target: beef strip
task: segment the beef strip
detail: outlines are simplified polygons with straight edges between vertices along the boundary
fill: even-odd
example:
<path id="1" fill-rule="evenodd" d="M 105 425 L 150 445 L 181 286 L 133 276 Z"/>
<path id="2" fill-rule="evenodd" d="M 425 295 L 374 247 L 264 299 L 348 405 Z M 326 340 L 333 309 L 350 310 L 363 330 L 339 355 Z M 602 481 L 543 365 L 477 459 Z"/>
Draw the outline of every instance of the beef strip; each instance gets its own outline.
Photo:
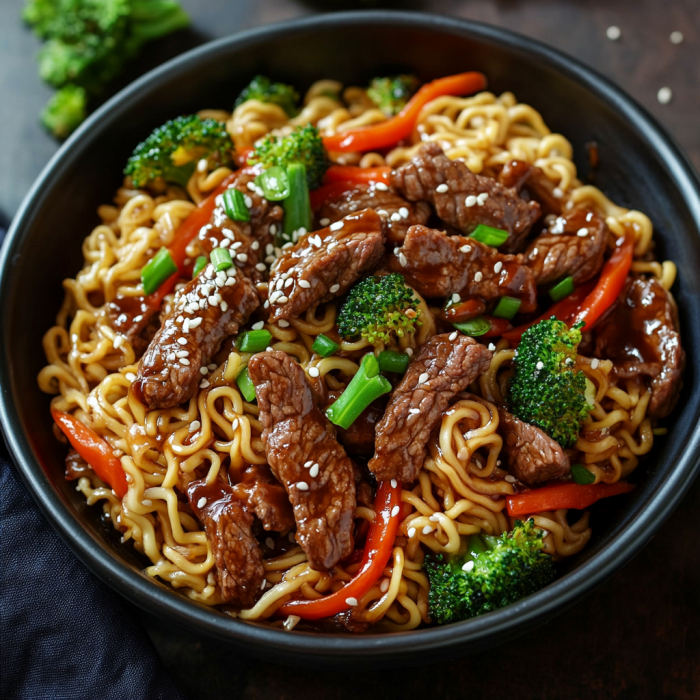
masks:
<path id="1" fill-rule="evenodd" d="M 368 464 L 369 468 L 379 480 L 398 479 L 404 482 L 409 482 L 415 479 L 425 459 L 427 442 L 453 397 L 468 387 L 475 379 L 489 368 L 492 352 L 469 337 L 460 335 L 452 342 L 447 333 L 432 337 L 414 356 L 402 380 L 392 393 L 384 416 L 376 427 L 375 454 Z"/>
<path id="2" fill-rule="evenodd" d="M 372 210 L 365 210 L 348 216 L 331 226 L 305 236 L 294 246 L 286 250 L 272 267 L 273 274 L 269 282 L 270 322 L 293 319 L 318 305 L 344 294 L 361 275 L 375 266 L 384 252 L 384 236 L 380 216 Z"/>
<path id="3" fill-rule="evenodd" d="M 208 265 L 198 276 L 187 284 L 177 295 L 173 310 L 165 320 L 139 364 L 138 374 L 132 388 L 139 400 L 151 409 L 173 407 L 189 399 L 196 391 L 203 378 L 199 368 L 207 365 L 225 337 L 236 333 L 259 303 L 254 286 L 248 279 L 233 269 L 216 274 L 212 265 Z"/>
<path id="4" fill-rule="evenodd" d="M 382 184 L 370 183 L 356 186 L 352 189 L 340 193 L 326 200 L 323 205 L 317 213 L 317 219 L 325 225 L 338 221 L 349 214 L 365 209 L 373 209 L 381 216 L 385 228 L 387 240 L 392 243 L 402 242 L 410 226 L 426 223 L 431 213 L 429 205 L 425 202 L 410 202 L 400 196 L 393 190 Z"/>
<path id="5" fill-rule="evenodd" d="M 285 352 L 267 351 L 253 356 L 248 365 L 249 373 L 255 387 L 263 430 L 262 436 L 271 470 L 288 491 L 297 526 L 297 539 L 306 553 L 310 564 L 315 570 L 328 571 L 353 550 L 353 520 L 356 502 L 355 474 L 353 463 L 337 440 L 334 427 L 319 410 L 301 367 Z"/>
<path id="6" fill-rule="evenodd" d="M 522 255 L 504 255 L 492 247 L 470 238 L 454 236 L 422 226 L 414 226 L 409 229 L 402 247 L 398 248 L 388 262 L 389 269 L 404 274 L 409 285 L 423 296 L 431 298 L 449 296 L 457 293 L 463 300 L 467 298 L 478 299 L 488 302 L 507 295 L 521 300 L 521 312 L 528 313 L 535 310 L 537 301 L 537 292 L 533 275 Z"/>
<path id="7" fill-rule="evenodd" d="M 214 556 L 221 595 L 224 601 L 242 608 L 247 608 L 254 605 L 264 577 L 263 557 L 257 541 L 252 533 L 253 517 L 245 507 L 244 503 L 234 494 L 230 486 L 218 480 L 208 486 L 204 478 L 190 483 L 187 492 L 190 508 L 203 524 Z"/>
<path id="8" fill-rule="evenodd" d="M 292 529 L 295 523 L 292 508 L 284 488 L 276 479 L 267 465 L 251 465 L 244 472 L 240 481 L 233 486 L 233 493 L 247 504 L 249 510 L 255 513 L 262 523 L 265 530 L 279 532 L 285 532 Z"/>
<path id="9" fill-rule="evenodd" d="M 600 271 L 604 263 L 603 255 L 605 251 L 608 228 L 602 217 L 592 211 L 583 209 L 575 209 L 565 215 L 557 217 L 548 230 L 539 235 L 530 245 L 525 254 L 528 266 L 533 270 L 537 284 L 548 284 L 571 275 L 575 284 L 581 284 L 595 277 Z"/>
<path id="10" fill-rule="evenodd" d="M 65 476 L 66 480 L 75 480 L 85 476 L 89 476 L 95 474 L 92 468 L 71 446 L 65 459 Z"/>
<path id="11" fill-rule="evenodd" d="M 544 216 L 553 215 L 558 215 L 562 213 L 562 200 L 563 194 L 547 177 L 541 168 L 516 159 L 506 162 L 499 175 L 499 181 L 507 187 L 516 190 L 523 199 L 534 200 L 540 204 Z"/>
<path id="12" fill-rule="evenodd" d="M 113 300 L 106 304 L 104 311 L 108 323 L 115 332 L 123 336 L 130 342 L 137 358 L 141 357 L 147 348 L 159 327 L 159 320 L 155 309 L 148 305 L 144 296 L 131 296 L 118 292 Z"/>
<path id="13" fill-rule="evenodd" d="M 630 277 L 615 307 L 595 328 L 595 357 L 613 360 L 617 377 L 622 379 L 641 377 L 649 377 L 652 395 L 646 413 L 652 418 L 664 418 L 671 412 L 677 401 L 685 362 L 685 353 L 681 345 L 677 308 L 671 293 L 663 288 L 655 279 L 634 278 Z"/>
<path id="14" fill-rule="evenodd" d="M 556 478 L 567 476 L 570 472 L 569 459 L 559 444 L 536 426 L 522 421 L 501 407 L 499 413 L 499 432 L 503 437 L 510 472 L 522 482 L 530 486 Z"/>
<path id="15" fill-rule="evenodd" d="M 412 201 L 427 201 L 433 204 L 437 214 L 445 223 L 465 233 L 471 233 L 480 223 L 507 231 L 510 238 L 501 246 L 504 253 L 516 252 L 532 226 L 540 215 L 540 206 L 535 202 L 522 200 L 514 189 L 506 187 L 494 179 L 472 173 L 462 161 L 448 159 L 437 143 L 432 142 L 422 145 L 410 161 L 392 172 L 391 179 L 395 189 Z M 447 185 L 447 191 L 438 193 L 437 188 L 442 185 Z"/>

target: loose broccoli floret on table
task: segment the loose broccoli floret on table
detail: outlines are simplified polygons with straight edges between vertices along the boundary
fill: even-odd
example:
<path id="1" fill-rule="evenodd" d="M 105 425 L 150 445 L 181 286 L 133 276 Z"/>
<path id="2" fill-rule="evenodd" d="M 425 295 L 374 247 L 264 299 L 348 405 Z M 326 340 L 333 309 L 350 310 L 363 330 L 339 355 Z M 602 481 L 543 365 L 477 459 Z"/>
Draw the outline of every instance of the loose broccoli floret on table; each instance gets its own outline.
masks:
<path id="1" fill-rule="evenodd" d="M 53 95 L 45 107 L 41 115 L 43 125 L 55 136 L 60 139 L 66 138 L 85 118 L 87 97 L 84 89 L 74 85 L 67 85 Z"/>

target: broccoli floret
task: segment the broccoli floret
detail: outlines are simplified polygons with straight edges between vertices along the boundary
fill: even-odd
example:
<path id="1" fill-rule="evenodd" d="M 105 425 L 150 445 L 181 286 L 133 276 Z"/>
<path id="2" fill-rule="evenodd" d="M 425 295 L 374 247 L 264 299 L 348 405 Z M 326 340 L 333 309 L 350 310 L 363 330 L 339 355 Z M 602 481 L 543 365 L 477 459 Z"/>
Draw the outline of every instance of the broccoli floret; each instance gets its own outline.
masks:
<path id="1" fill-rule="evenodd" d="M 310 125 L 295 128 L 289 135 L 283 137 L 267 136 L 257 143 L 253 154 L 249 160 L 249 164 L 262 163 L 265 167 L 280 166 L 286 168 L 292 163 L 301 163 L 305 165 L 309 189 L 315 189 L 320 186 L 329 164 L 326 152 L 318 129 Z"/>
<path id="2" fill-rule="evenodd" d="M 215 165 L 227 165 L 231 163 L 232 142 L 223 124 L 212 119 L 200 119 L 197 115 L 179 117 L 164 124 L 153 131 L 148 138 L 137 146 L 128 161 L 124 173 L 132 178 L 133 185 L 141 187 L 158 178 L 178 184 L 184 187 L 192 174 L 198 159 L 207 158 Z"/>
<path id="3" fill-rule="evenodd" d="M 388 344 L 393 337 L 402 337 L 415 331 L 419 325 L 419 301 L 410 287 L 406 285 L 403 275 L 395 273 L 382 276 L 371 276 L 361 281 L 351 289 L 339 313 L 337 320 L 340 335 L 347 339 L 356 340 L 363 337 L 374 345 Z"/>
<path id="4" fill-rule="evenodd" d="M 85 118 L 87 97 L 84 89 L 74 85 L 67 85 L 53 95 L 45 107 L 41 115 L 42 123 L 56 138 L 65 139 Z"/>
<path id="5" fill-rule="evenodd" d="M 580 325 L 569 329 L 567 324 L 552 317 L 530 327 L 523 335 L 514 360 L 514 370 L 509 389 L 509 398 L 513 414 L 522 420 L 537 426 L 564 447 L 571 447 L 576 441 L 583 422 L 593 407 L 585 397 L 586 381 L 584 373 L 573 369 L 581 336 Z"/>
<path id="6" fill-rule="evenodd" d="M 299 99 L 299 95 L 293 86 L 277 82 L 273 82 L 268 78 L 258 74 L 241 92 L 235 103 L 236 107 L 248 100 L 255 99 L 263 102 L 277 104 L 291 117 L 297 113 L 297 103 Z"/>
<path id="7" fill-rule="evenodd" d="M 475 535 L 470 537 L 464 554 L 447 557 L 443 555 L 427 557 L 424 565 L 430 582 L 429 599 L 430 616 L 437 624 L 447 624 L 467 619 L 502 608 L 538 591 L 554 580 L 556 572 L 550 556 L 542 552 L 542 531 L 536 528 L 533 519 L 524 523 L 516 521 L 514 529 L 497 538 Z"/>
<path id="8" fill-rule="evenodd" d="M 418 88 L 420 82 L 414 75 L 397 75 L 399 76 L 377 78 L 373 79 L 367 91 L 368 97 L 388 116 L 394 116 L 400 112 Z"/>

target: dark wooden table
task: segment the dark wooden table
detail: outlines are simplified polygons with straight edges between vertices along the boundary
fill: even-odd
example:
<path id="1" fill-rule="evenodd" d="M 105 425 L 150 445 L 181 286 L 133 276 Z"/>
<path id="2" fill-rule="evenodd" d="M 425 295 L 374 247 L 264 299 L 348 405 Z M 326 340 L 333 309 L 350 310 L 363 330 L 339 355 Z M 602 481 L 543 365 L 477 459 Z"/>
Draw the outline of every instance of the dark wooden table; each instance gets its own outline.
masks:
<path id="1" fill-rule="evenodd" d="M 340 699 L 360 697 L 527 698 L 616 698 L 683 699 L 700 698 L 700 547 L 697 527 L 700 482 L 693 487 L 678 510 L 634 561 L 569 611 L 530 634 L 503 647 L 424 668 L 394 669 L 348 674 L 278 666 L 273 658 L 255 661 L 236 651 L 174 629 L 153 618 L 145 620 L 153 641 L 173 676 L 197 699 L 236 698 Z M 696 0 L 537 0 L 436 0 L 428 2 L 391 3 L 395 7 L 426 10 L 480 20 L 519 31 L 566 51 L 609 76 L 646 106 L 670 131 L 700 168 L 700 3 Z M 37 115 L 51 93 L 37 78 L 33 56 L 39 44 L 18 22 L 22 0 L 0 0 L 0 209 L 10 218 L 37 174 L 57 148 L 37 124 Z M 290 0 L 181 0 L 194 19 L 194 31 L 169 38 L 147 51 L 138 73 L 195 44 L 256 25 L 292 18 L 318 10 L 318 6 Z M 660 87 L 670 87 L 674 94 L 671 103 L 663 106 L 655 98 Z M 606 29 L 613 24 L 622 30 L 617 43 L 606 39 Z M 683 31 L 685 42 L 675 46 L 668 38 L 672 31 Z M 134 67 L 120 84 L 138 75 Z"/>

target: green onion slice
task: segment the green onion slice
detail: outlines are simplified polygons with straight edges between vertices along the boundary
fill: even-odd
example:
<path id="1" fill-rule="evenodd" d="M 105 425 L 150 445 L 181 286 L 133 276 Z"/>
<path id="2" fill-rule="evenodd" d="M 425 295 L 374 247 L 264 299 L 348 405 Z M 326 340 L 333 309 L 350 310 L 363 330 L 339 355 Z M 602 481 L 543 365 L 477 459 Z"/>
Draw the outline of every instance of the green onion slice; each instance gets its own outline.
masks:
<path id="1" fill-rule="evenodd" d="M 228 188 L 223 194 L 223 201 L 226 214 L 231 220 L 238 221 L 250 221 L 250 216 L 249 211 L 245 201 L 244 194 L 239 190 L 235 188 Z"/>
<path id="2" fill-rule="evenodd" d="M 491 329 L 491 322 L 486 319 L 482 316 L 479 316 L 464 322 L 455 323 L 452 325 L 466 335 L 474 337 L 483 335 Z"/>
<path id="3" fill-rule="evenodd" d="M 508 239 L 509 235 L 508 232 L 482 224 L 479 224 L 470 237 L 476 240 L 492 247 L 498 247 L 504 243 Z"/>
<path id="4" fill-rule="evenodd" d="M 286 199 L 290 194 L 290 186 L 286 171 L 280 166 L 273 166 L 263 172 L 256 178 L 256 182 L 262 189 L 266 199 L 272 201 L 280 201 Z"/>
<path id="5" fill-rule="evenodd" d="M 248 352 L 255 353 L 263 351 L 269 346 L 272 336 L 270 332 L 266 330 L 252 330 L 240 334 L 236 340 L 236 348 L 242 352 Z"/>
<path id="6" fill-rule="evenodd" d="M 230 253 L 228 249 L 219 247 L 212 250 L 210 255 L 212 264 L 217 272 L 223 271 L 232 267 L 233 265 L 233 261 Z"/>
<path id="7" fill-rule="evenodd" d="M 283 201 L 284 217 L 284 242 L 292 242 L 292 233 L 302 231 L 307 232 L 311 230 L 311 208 L 305 166 L 300 163 L 293 163 L 288 166 L 287 170 L 290 192 L 288 197 Z"/>
<path id="8" fill-rule="evenodd" d="M 380 370 L 401 374 L 405 374 L 410 361 L 410 356 L 406 354 L 393 351 L 381 351 L 378 356 L 378 361 Z"/>
<path id="9" fill-rule="evenodd" d="M 154 293 L 166 280 L 178 271 L 178 268 L 171 256 L 169 251 L 165 248 L 161 248 L 158 252 L 141 270 L 141 276 L 144 292 L 147 295 Z"/>
<path id="10" fill-rule="evenodd" d="M 503 296 L 499 301 L 493 312 L 493 316 L 512 320 L 517 313 L 521 305 L 521 300 L 507 296 Z"/>
<path id="11" fill-rule="evenodd" d="M 251 402 L 256 399 L 255 388 L 249 374 L 247 366 L 243 371 L 239 373 L 236 379 L 237 384 L 242 394 L 246 401 Z"/>
<path id="12" fill-rule="evenodd" d="M 581 464 L 573 464 L 571 467 L 571 472 L 573 480 L 578 484 L 589 484 L 594 482 L 596 477 L 586 467 Z"/>
<path id="13" fill-rule="evenodd" d="M 195 261 L 193 269 L 192 277 L 193 279 L 198 276 L 198 275 L 206 266 L 208 262 L 206 256 L 198 256 Z"/>
<path id="14" fill-rule="evenodd" d="M 334 354 L 339 349 L 340 345 L 321 333 L 315 340 L 312 346 L 313 351 L 322 357 L 328 357 Z"/>
<path id="15" fill-rule="evenodd" d="M 557 302 L 573 293 L 575 288 L 572 276 L 568 276 L 559 282 L 549 290 L 549 294 L 553 301 Z"/>

